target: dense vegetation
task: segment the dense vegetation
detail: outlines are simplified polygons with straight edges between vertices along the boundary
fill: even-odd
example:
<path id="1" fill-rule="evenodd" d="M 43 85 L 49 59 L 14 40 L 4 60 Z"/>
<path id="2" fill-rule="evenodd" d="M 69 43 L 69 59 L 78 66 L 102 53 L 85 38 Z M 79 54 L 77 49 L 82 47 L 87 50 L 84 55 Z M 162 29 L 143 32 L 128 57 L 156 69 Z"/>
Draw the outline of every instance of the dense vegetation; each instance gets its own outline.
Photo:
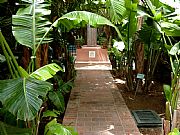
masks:
<path id="1" fill-rule="evenodd" d="M 151 84 L 152 80 L 163 74 L 162 78 L 166 78 L 164 87 L 165 95 L 167 100 L 166 107 L 166 120 L 171 122 L 176 111 L 179 92 L 179 80 L 180 64 L 179 57 L 180 43 L 179 39 L 180 35 L 180 11 L 179 6 L 174 6 L 159 0 L 108 0 L 104 1 L 100 0 L 96 1 L 92 0 L 13 0 L 0 0 L 0 46 L 0 65 L 1 69 L 0 74 L 0 121 L 0 134 L 10 134 L 16 130 L 13 129 L 18 128 L 17 133 L 38 134 L 39 123 L 48 119 L 48 123 L 45 127 L 44 134 L 51 134 L 55 133 L 60 134 L 78 134 L 71 128 L 65 127 L 57 123 L 57 120 L 52 118 L 59 118 L 64 111 L 65 107 L 64 97 L 70 91 L 75 74 L 74 65 L 74 58 L 68 50 L 69 45 L 75 43 L 75 39 L 72 34 L 77 37 L 85 38 L 83 30 L 89 25 L 103 29 L 103 34 L 99 35 L 97 39 L 105 39 L 109 45 L 108 46 L 111 61 L 115 61 L 112 67 L 124 72 L 129 90 L 132 91 L 138 87 L 139 92 L 146 94 L 148 92 L 148 88 Z M 146 80 L 144 90 L 142 87 L 142 79 Z M 115 41 L 116 46 L 112 46 Z M 121 49 L 123 45 L 125 48 Z M 135 77 L 139 75 L 142 77 Z M 53 126 L 57 128 L 50 128 Z"/>

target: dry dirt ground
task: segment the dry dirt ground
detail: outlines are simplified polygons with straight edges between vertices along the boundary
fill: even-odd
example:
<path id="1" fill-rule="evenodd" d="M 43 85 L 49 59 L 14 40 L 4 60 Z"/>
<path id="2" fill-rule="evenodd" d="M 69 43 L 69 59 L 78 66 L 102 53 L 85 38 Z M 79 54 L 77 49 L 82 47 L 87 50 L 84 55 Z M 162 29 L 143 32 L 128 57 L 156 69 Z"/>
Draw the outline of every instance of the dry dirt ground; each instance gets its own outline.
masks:
<path id="1" fill-rule="evenodd" d="M 134 97 L 135 93 L 134 91 L 128 91 L 127 87 L 125 83 L 117 83 L 117 87 L 118 87 L 127 105 L 130 111 L 133 110 L 140 110 L 147 109 L 154 110 L 160 117 L 164 117 L 165 107 L 165 97 L 164 97 L 162 84 L 157 82 L 153 82 L 155 83 L 152 85 L 150 90 L 148 94 L 138 94 L 135 96 Z M 161 128 L 153 127 L 155 128 L 150 127 L 152 128 L 139 128 L 140 132 L 144 135 L 161 135 Z M 124 79 L 118 75 L 117 74 L 117 73 L 113 71 L 111 72 L 114 78 L 117 79 L 126 80 Z"/>

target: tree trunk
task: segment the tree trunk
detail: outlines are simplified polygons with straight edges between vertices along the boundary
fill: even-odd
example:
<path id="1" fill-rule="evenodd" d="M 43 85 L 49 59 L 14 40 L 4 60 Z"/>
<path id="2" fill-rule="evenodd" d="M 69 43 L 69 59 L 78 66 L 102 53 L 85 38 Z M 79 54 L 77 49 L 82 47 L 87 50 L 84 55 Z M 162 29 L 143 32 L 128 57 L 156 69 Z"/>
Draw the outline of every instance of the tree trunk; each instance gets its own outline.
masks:
<path id="1" fill-rule="evenodd" d="M 135 43 L 135 63 L 136 73 L 135 71 L 136 75 L 139 74 L 143 74 L 144 70 L 144 45 L 140 40 L 136 40 Z M 136 83 L 138 86 L 135 87 L 139 87 L 138 88 L 137 92 L 139 93 L 143 93 L 142 86 L 142 79 L 141 81 L 140 79 L 138 84 Z"/>
<path id="2" fill-rule="evenodd" d="M 25 69 L 27 69 L 30 61 L 30 52 L 28 47 L 23 46 L 23 55 L 21 60 L 22 64 L 22 67 Z"/>
<path id="3" fill-rule="evenodd" d="M 144 72 L 144 45 L 138 38 L 134 43 L 135 49 L 134 47 L 135 51 L 135 70 L 136 76 L 138 73 L 143 74 Z M 138 80 L 136 78 L 136 88 L 138 93 L 143 93 L 142 86 L 142 79 Z M 143 22 L 143 17 L 138 17 L 137 30 L 139 31 L 141 29 Z M 142 4 L 141 1 L 140 4 Z"/>
<path id="4" fill-rule="evenodd" d="M 47 65 L 48 63 L 48 49 L 49 45 L 47 44 L 46 44 L 42 46 L 41 51 L 41 57 L 42 61 L 41 66 Z"/>
<path id="5" fill-rule="evenodd" d="M 36 53 L 36 69 L 37 69 L 47 64 L 48 64 L 48 44 L 44 44 L 46 45 L 40 45 Z"/>
<path id="6" fill-rule="evenodd" d="M 110 26 L 106 25 L 104 27 L 104 31 L 106 35 L 106 37 L 108 41 L 108 43 L 110 38 L 111 32 Z"/>
<path id="7" fill-rule="evenodd" d="M 37 69 L 41 67 L 41 46 L 42 46 L 41 44 L 37 50 L 36 54 L 36 58 L 35 62 L 37 63 L 35 63 L 36 65 L 35 69 Z"/>

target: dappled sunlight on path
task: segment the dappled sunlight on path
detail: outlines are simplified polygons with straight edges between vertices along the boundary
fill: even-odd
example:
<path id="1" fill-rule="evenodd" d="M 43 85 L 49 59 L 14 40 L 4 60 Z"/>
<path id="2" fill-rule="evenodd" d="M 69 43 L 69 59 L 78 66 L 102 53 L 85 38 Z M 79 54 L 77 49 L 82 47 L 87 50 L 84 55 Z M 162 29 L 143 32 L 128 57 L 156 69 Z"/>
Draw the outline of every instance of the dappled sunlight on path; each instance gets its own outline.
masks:
<path id="1" fill-rule="evenodd" d="M 66 125 L 74 126 L 77 130 L 80 135 L 131 135 L 129 134 L 136 135 L 140 135 L 140 133 L 133 118 L 124 101 L 124 100 L 115 83 L 118 83 L 118 80 L 114 81 L 110 71 L 106 70 L 103 70 L 103 66 L 102 63 L 94 64 L 93 70 L 88 70 L 89 63 L 76 63 L 77 71 L 77 77 L 75 81 L 75 86 L 72 90 L 63 121 L 63 124 Z M 101 67 L 99 69 L 94 67 Z M 106 63 L 107 66 L 110 63 Z M 82 71 L 82 67 L 85 68 Z"/>

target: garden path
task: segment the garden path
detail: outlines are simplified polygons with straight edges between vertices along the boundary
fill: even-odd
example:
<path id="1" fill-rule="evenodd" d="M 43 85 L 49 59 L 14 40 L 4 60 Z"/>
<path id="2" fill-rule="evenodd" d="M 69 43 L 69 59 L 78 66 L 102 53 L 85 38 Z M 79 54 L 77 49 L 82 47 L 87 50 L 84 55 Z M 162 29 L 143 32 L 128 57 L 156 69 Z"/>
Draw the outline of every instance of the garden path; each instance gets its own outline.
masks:
<path id="1" fill-rule="evenodd" d="M 74 126 L 77 130 L 80 135 L 136 135 L 140 135 L 140 133 L 130 112 L 126 105 L 124 100 L 114 81 L 109 69 L 111 69 L 111 66 L 107 56 L 107 50 L 96 47 L 91 48 L 85 47 L 77 50 L 77 58 L 76 62 L 77 76 L 75 82 L 75 86 L 72 90 L 63 121 L 64 125 Z M 95 51 L 95 58 L 89 58 L 89 55 L 94 55 L 89 53 L 89 51 Z"/>

